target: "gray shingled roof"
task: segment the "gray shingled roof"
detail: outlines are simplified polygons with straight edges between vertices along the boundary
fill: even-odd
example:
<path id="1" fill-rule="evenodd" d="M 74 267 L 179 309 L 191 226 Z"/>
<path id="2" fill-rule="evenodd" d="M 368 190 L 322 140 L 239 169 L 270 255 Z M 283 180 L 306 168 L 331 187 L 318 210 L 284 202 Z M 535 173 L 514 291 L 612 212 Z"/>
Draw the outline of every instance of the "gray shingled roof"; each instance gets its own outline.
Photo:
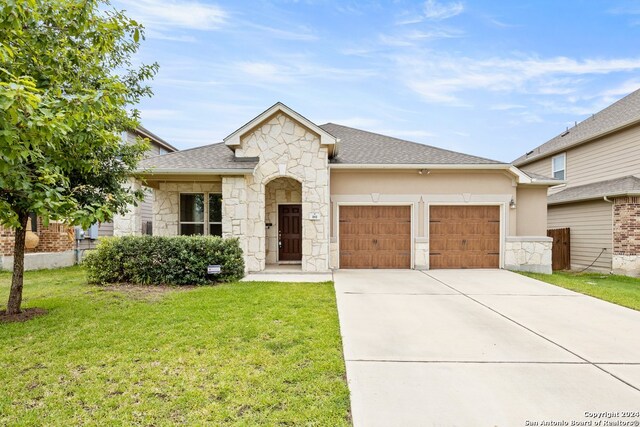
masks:
<path id="1" fill-rule="evenodd" d="M 139 169 L 182 169 L 186 171 L 190 169 L 194 170 L 203 169 L 251 169 L 257 165 L 257 158 L 236 159 L 233 152 L 223 142 L 190 149 L 151 157 L 140 162 Z"/>
<path id="2" fill-rule="evenodd" d="M 563 181 L 561 180 L 547 176 L 531 172 L 523 170 L 520 171 L 527 175 L 535 181 L 558 181 L 559 184 Z"/>
<path id="3" fill-rule="evenodd" d="M 338 153 L 331 163 L 344 164 L 500 164 L 501 162 L 456 152 L 427 145 L 395 138 L 331 123 L 320 125 L 323 130 L 340 139 Z"/>
<path id="4" fill-rule="evenodd" d="M 632 122 L 640 120 L 640 89 L 639 89 L 592 116 L 579 123 L 575 126 L 569 129 L 568 133 L 564 132 L 533 150 L 531 154 L 522 156 L 512 162 L 517 167 L 535 160 L 563 150 L 571 146 L 577 145 L 598 135 L 614 130 Z"/>
<path id="5" fill-rule="evenodd" d="M 330 123 L 319 127 L 340 139 L 340 146 L 338 154 L 331 163 L 348 164 L 501 164 L 502 162 L 460 153 L 352 128 Z M 223 142 L 205 146 L 152 157 L 142 161 L 140 165 L 140 169 L 217 169 L 245 169 L 255 167 L 257 159 L 251 159 L 243 160 L 235 158 L 233 152 Z"/>
<path id="6" fill-rule="evenodd" d="M 585 200 L 589 200 L 601 198 L 605 196 L 640 195 L 640 178 L 633 176 L 627 176 L 625 177 L 568 188 L 553 194 L 548 197 L 548 204 L 557 204 Z"/>

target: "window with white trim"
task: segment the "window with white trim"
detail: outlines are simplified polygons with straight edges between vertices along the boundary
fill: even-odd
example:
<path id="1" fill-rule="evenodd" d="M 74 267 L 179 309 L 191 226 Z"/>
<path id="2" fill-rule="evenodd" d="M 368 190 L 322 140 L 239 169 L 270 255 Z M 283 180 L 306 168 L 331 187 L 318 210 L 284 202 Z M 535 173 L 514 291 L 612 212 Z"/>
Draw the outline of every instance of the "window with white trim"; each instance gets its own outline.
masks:
<path id="1" fill-rule="evenodd" d="M 564 180 L 566 176 L 566 153 L 562 153 L 552 158 L 552 176 L 556 179 Z"/>
<path id="2" fill-rule="evenodd" d="M 180 193 L 180 207 L 179 230 L 179 235 L 205 235 L 222 236 L 222 195 L 215 193 Z"/>

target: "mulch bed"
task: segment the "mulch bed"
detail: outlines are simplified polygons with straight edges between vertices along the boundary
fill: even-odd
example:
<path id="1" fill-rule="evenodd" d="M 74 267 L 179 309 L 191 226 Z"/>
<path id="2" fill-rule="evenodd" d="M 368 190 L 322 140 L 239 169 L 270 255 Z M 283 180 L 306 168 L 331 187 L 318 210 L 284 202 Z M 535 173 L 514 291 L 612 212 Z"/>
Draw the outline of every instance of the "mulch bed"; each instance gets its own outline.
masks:
<path id="1" fill-rule="evenodd" d="M 6 310 L 0 310 L 0 323 L 24 322 L 33 318 L 41 316 L 46 314 L 47 310 L 40 308 L 25 308 L 20 313 L 11 315 L 6 314 Z"/>

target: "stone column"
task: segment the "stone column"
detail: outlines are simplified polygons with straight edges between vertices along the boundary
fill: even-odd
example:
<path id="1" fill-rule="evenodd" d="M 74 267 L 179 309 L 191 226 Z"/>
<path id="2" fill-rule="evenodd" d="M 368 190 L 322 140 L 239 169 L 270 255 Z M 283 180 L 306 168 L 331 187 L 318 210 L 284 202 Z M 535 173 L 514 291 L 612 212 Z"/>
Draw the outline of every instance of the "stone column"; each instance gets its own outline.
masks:
<path id="1" fill-rule="evenodd" d="M 138 206 L 129 205 L 127 214 L 123 215 L 115 215 L 113 219 L 113 232 L 114 236 L 137 235 L 142 235 L 142 217 L 141 206 L 139 203 Z M 133 190 L 137 190 L 141 189 L 141 183 L 133 178 L 130 178 L 127 185 Z"/>
<path id="2" fill-rule="evenodd" d="M 247 188 L 245 176 L 222 176 L 222 233 L 224 238 L 239 238 L 241 248 L 244 254 L 245 266 L 245 271 L 254 271 L 255 265 L 248 252 L 247 225 Z"/>

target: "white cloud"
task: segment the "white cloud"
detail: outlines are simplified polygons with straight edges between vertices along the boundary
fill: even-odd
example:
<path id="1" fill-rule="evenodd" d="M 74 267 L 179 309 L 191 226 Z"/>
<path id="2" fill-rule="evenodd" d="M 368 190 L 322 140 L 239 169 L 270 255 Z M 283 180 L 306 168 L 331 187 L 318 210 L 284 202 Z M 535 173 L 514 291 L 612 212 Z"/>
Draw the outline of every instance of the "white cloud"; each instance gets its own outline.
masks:
<path id="1" fill-rule="evenodd" d="M 518 109 L 523 109 L 527 107 L 525 105 L 517 104 L 496 104 L 491 106 L 490 105 L 490 110 L 501 111 L 513 110 Z"/>
<path id="2" fill-rule="evenodd" d="M 464 11 L 464 7 L 461 2 L 441 3 L 434 0 L 427 0 L 424 5 L 423 12 L 424 10 L 424 16 L 429 20 L 442 20 L 450 18 L 460 14 Z"/>
<path id="3" fill-rule="evenodd" d="M 600 93 L 600 96 L 607 97 L 616 97 L 624 96 L 639 89 L 640 89 L 640 79 L 632 79 L 624 82 L 615 87 L 605 90 Z"/>
<path id="4" fill-rule="evenodd" d="M 140 21 L 147 27 L 161 33 L 163 28 L 169 27 L 194 30 L 215 30 L 220 28 L 226 22 L 228 15 L 226 11 L 217 5 L 200 3 L 195 1 L 133 0 L 120 0 L 119 3 L 130 9 L 131 15 L 133 18 Z"/>
<path id="5" fill-rule="evenodd" d="M 170 109 L 141 109 L 141 118 L 143 121 L 150 120 L 171 120 L 182 119 L 186 117 L 183 111 L 176 110 Z"/>
<path id="6" fill-rule="evenodd" d="M 449 29 L 436 29 L 429 31 L 421 31 L 415 30 L 402 33 L 395 35 L 379 34 L 379 40 L 382 45 L 402 47 L 413 46 L 420 42 L 431 40 L 449 38 L 455 38 L 463 36 L 463 32 L 459 30 Z"/>
<path id="7" fill-rule="evenodd" d="M 351 81 L 369 77 L 376 75 L 375 71 L 368 69 L 359 69 L 330 67 L 315 63 L 307 58 L 303 55 L 291 55 L 287 56 L 283 56 L 275 62 L 261 61 L 245 61 L 234 64 L 232 72 L 237 78 L 237 70 L 245 75 L 240 77 L 243 83 L 293 83 L 305 81 L 308 83 L 310 79 Z M 247 82 L 246 76 L 250 76 L 253 80 Z"/>
<path id="8" fill-rule="evenodd" d="M 512 92 L 542 95 L 568 95 L 577 91 L 586 76 L 632 71 L 640 69 L 640 58 L 598 59 L 577 60 L 565 57 L 547 58 L 530 57 L 520 58 L 502 58 L 478 59 L 437 54 L 432 51 L 418 55 L 414 52 L 409 55 L 395 56 L 395 65 L 405 85 L 419 94 L 428 102 L 464 105 L 460 97 L 465 91 L 476 90 L 495 92 Z"/>

